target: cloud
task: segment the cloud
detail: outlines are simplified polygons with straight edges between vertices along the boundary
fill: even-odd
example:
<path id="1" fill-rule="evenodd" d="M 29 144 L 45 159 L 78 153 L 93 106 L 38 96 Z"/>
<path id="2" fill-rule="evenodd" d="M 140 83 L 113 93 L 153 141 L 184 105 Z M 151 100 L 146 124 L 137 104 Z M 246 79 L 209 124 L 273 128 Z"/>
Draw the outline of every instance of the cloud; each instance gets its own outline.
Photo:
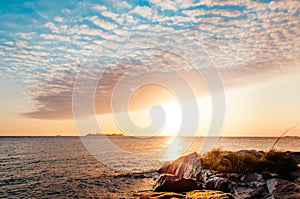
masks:
<path id="1" fill-rule="evenodd" d="M 65 42 L 71 42 L 71 39 L 68 37 L 62 35 L 48 34 L 41 34 L 40 37 L 48 40 L 59 40 Z"/>
<path id="2" fill-rule="evenodd" d="M 10 46 L 14 45 L 14 42 L 10 41 L 6 41 L 3 43 Z"/>
<path id="3" fill-rule="evenodd" d="M 219 15 L 227 17 L 231 17 L 233 18 L 241 16 L 241 12 L 237 10 L 222 10 L 212 9 L 214 10 L 210 10 L 208 13 L 210 14 Z"/>
<path id="4" fill-rule="evenodd" d="M 22 48 L 26 48 L 28 44 L 27 41 L 24 41 L 19 40 L 15 41 L 17 47 Z"/>
<path id="5" fill-rule="evenodd" d="M 109 18 L 111 18 L 116 21 L 117 19 L 118 16 L 119 18 L 119 15 L 115 13 L 108 11 L 102 11 L 101 14 L 106 17 Z"/>
<path id="6" fill-rule="evenodd" d="M 119 1 L 116 3 L 118 7 L 130 9 L 132 8 L 132 5 L 130 4 L 125 1 L 120 1 L 122 2 Z"/>
<path id="7" fill-rule="evenodd" d="M 58 16 L 54 18 L 54 21 L 61 23 L 65 20 L 61 17 L 58 17 Z"/>
<path id="8" fill-rule="evenodd" d="M 54 33 L 59 33 L 59 29 L 51 22 L 48 22 L 44 24 L 44 27 L 48 28 Z"/>
<path id="9" fill-rule="evenodd" d="M 22 39 L 29 40 L 33 38 L 36 34 L 35 32 L 26 33 L 20 32 L 16 33 L 15 32 L 15 36 L 21 38 Z"/>
<path id="10" fill-rule="evenodd" d="M 92 5 L 92 10 L 99 11 L 104 11 L 108 9 L 104 6 L 102 5 L 94 5 L 93 7 Z"/>
<path id="11" fill-rule="evenodd" d="M 183 10 L 182 12 L 183 14 L 188 16 L 189 17 L 194 17 L 204 15 L 208 12 L 207 11 L 203 9 L 194 9 L 192 10 Z"/>
<path id="12" fill-rule="evenodd" d="M 152 12 L 151 8 L 150 8 L 147 6 L 138 6 L 136 7 L 129 13 L 136 14 L 145 18 L 146 18 L 150 19 L 152 16 Z"/>
<path id="13" fill-rule="evenodd" d="M 99 27 L 104 29 L 107 30 L 113 30 L 118 28 L 118 26 L 117 25 L 103 20 L 98 18 L 97 16 L 93 16 L 89 18 L 89 20 Z"/>
<path id="14" fill-rule="evenodd" d="M 163 10 L 176 10 L 178 9 L 177 2 L 178 1 L 174 1 L 160 0 L 150 0 L 151 3 L 160 8 Z"/>

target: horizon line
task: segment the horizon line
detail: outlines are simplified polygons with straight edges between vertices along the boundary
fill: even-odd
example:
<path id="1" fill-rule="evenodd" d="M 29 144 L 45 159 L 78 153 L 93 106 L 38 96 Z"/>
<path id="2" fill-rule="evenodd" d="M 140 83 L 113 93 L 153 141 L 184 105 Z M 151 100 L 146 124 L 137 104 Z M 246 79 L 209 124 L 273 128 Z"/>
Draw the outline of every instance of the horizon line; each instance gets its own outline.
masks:
<path id="1" fill-rule="evenodd" d="M 0 139 L 2 137 L 104 137 L 102 136 L 110 137 L 137 137 L 135 138 L 142 137 L 180 137 L 193 138 L 191 137 L 204 138 L 210 137 L 215 138 L 217 137 L 222 138 L 277 138 L 281 136 L 253 136 L 249 135 L 237 136 L 178 136 L 164 135 L 146 136 L 148 135 L 136 136 L 125 135 L 121 136 L 113 136 L 102 134 L 104 135 L 87 136 L 89 135 L 0 135 Z M 300 138 L 300 136 L 282 136 L 285 137 L 295 137 Z"/>

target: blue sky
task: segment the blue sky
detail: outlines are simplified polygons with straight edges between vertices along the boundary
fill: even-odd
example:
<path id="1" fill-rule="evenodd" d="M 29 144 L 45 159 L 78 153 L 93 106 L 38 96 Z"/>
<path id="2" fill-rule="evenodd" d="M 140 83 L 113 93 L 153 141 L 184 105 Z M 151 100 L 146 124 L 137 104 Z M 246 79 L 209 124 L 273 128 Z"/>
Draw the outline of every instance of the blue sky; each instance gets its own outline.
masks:
<path id="1" fill-rule="evenodd" d="M 8 82 L 1 89 L 6 103 L 2 102 L 2 107 L 9 107 L 7 101 L 17 101 L 16 98 L 25 99 L 20 104 L 19 117 L 45 119 L 64 119 L 72 117 L 71 99 L 73 86 L 77 72 L 88 63 L 97 63 L 87 76 L 100 71 L 110 62 L 125 54 L 139 49 L 158 48 L 176 52 L 192 62 L 198 58 L 197 49 L 202 49 L 210 58 L 221 73 L 226 90 L 244 85 L 250 85 L 291 74 L 299 74 L 300 20 L 300 1 L 213 1 L 181 0 L 170 1 L 162 0 L 136 1 L 21 1 L 0 1 L 0 68 L 1 82 Z M 194 56 L 185 54 L 191 51 L 195 51 Z M 199 71 L 206 66 L 198 66 Z M 107 79 L 107 90 L 110 83 Z M 9 96 L 9 92 L 15 93 Z"/>

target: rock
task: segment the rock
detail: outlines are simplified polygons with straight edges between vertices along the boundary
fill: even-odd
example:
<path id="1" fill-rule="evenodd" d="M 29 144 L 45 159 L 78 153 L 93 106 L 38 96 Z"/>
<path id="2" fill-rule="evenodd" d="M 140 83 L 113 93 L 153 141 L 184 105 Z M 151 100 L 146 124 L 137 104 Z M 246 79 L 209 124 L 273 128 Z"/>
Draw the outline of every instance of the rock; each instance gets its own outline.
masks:
<path id="1" fill-rule="evenodd" d="M 213 190 L 217 190 L 229 193 L 232 192 L 233 184 L 231 181 L 226 178 L 220 177 L 210 177 L 205 184 L 205 188 L 208 189 Z"/>
<path id="2" fill-rule="evenodd" d="M 272 194 L 271 196 L 269 196 L 265 199 L 276 199 Z"/>
<path id="3" fill-rule="evenodd" d="M 293 157 L 299 164 L 300 162 L 300 152 L 289 152 L 289 156 Z"/>
<path id="4" fill-rule="evenodd" d="M 202 169 L 200 173 L 200 175 L 198 175 L 198 179 L 197 180 L 205 183 L 210 177 L 216 174 L 216 172 L 214 171 L 212 171 L 208 169 Z"/>
<path id="5" fill-rule="evenodd" d="M 170 163 L 167 163 L 162 166 L 158 171 L 158 172 L 163 173 L 167 173 L 175 175 L 179 177 L 179 178 L 194 179 L 198 179 L 199 176 L 202 169 L 201 160 L 197 153 L 195 152 L 184 156 L 182 156 L 175 160 Z"/>
<path id="6" fill-rule="evenodd" d="M 182 199 L 186 197 L 184 196 L 186 195 L 177 193 L 171 192 L 152 192 L 152 193 L 141 196 L 140 198 L 145 199 Z"/>
<path id="7" fill-rule="evenodd" d="M 283 179 L 275 179 L 274 182 L 276 182 L 276 184 L 270 189 L 272 190 L 271 195 L 274 196 L 276 197 L 274 198 L 283 198 L 281 199 L 290 198 L 294 198 L 292 199 L 300 198 L 300 185 Z M 269 181 L 270 184 L 272 181 Z M 268 185 L 268 182 L 267 183 Z"/>
<path id="8" fill-rule="evenodd" d="M 188 192 L 185 194 L 180 194 L 172 192 L 153 192 L 149 194 L 147 194 L 141 197 L 141 198 L 146 199 L 183 199 L 181 198 L 190 199 L 209 199 L 207 198 L 216 199 L 234 199 L 234 198 L 231 194 L 227 193 L 224 193 L 220 191 L 204 190 L 197 190 L 189 192 Z"/>
<path id="9" fill-rule="evenodd" d="M 236 198 L 241 198 L 246 199 L 244 198 L 249 198 L 251 194 L 251 192 L 255 191 L 254 190 L 253 188 L 243 187 L 237 187 L 233 188 L 233 193 Z"/>
<path id="10" fill-rule="evenodd" d="M 247 174 L 246 174 L 243 180 L 244 182 L 249 183 L 247 182 L 259 181 L 263 180 L 263 176 L 261 174 L 255 173 L 249 173 Z"/>
<path id="11" fill-rule="evenodd" d="M 290 177 L 294 182 L 299 184 L 300 182 L 300 169 L 293 171 L 289 173 Z"/>
<path id="12" fill-rule="evenodd" d="M 249 187 L 260 187 L 266 185 L 266 184 L 265 180 L 264 180 L 262 175 L 257 173 L 249 173 L 244 175 L 240 178 L 240 182 L 241 181 L 243 185 L 245 185 Z"/>
<path id="13" fill-rule="evenodd" d="M 234 196 L 238 199 L 245 199 L 250 198 L 252 194 L 251 193 L 255 191 L 255 189 L 246 187 L 235 187 L 233 190 L 233 192 Z"/>
<path id="14" fill-rule="evenodd" d="M 228 173 L 227 178 L 232 181 L 236 182 L 239 181 L 240 177 L 241 179 L 242 174 L 234 173 Z"/>
<path id="15" fill-rule="evenodd" d="M 186 195 L 186 199 L 206 199 L 210 198 L 215 199 L 234 199 L 234 198 L 231 194 L 227 193 L 224 193 L 220 191 L 204 190 L 200 190 L 202 191 L 192 191 L 187 193 Z"/>
<path id="16" fill-rule="evenodd" d="M 153 192 L 174 192 L 178 193 L 191 191 L 192 190 L 196 190 L 201 188 L 200 186 L 199 188 L 197 181 L 193 179 L 180 178 L 177 176 L 170 174 L 164 174 L 160 176 L 156 182 Z"/>
<path id="17" fill-rule="evenodd" d="M 278 183 L 277 179 L 273 178 L 272 179 L 268 179 L 266 182 L 269 193 L 272 193 L 276 188 L 277 183 Z"/>
<path id="18" fill-rule="evenodd" d="M 247 199 L 258 198 L 262 198 L 267 195 L 268 195 L 268 191 L 267 191 L 266 187 L 251 188 L 247 187 L 236 187 L 232 190 L 234 190 L 234 194 L 235 198 L 240 199 Z"/>

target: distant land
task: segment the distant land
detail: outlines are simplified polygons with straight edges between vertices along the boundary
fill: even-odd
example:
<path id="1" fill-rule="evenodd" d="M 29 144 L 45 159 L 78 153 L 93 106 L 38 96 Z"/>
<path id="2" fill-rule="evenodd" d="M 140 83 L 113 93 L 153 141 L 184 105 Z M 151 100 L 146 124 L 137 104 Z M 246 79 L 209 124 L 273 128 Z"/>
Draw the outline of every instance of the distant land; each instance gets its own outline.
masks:
<path id="1" fill-rule="evenodd" d="M 97 134 L 88 134 L 85 136 L 125 136 L 121 133 L 117 134 L 119 133 L 105 134 L 95 133 Z"/>

